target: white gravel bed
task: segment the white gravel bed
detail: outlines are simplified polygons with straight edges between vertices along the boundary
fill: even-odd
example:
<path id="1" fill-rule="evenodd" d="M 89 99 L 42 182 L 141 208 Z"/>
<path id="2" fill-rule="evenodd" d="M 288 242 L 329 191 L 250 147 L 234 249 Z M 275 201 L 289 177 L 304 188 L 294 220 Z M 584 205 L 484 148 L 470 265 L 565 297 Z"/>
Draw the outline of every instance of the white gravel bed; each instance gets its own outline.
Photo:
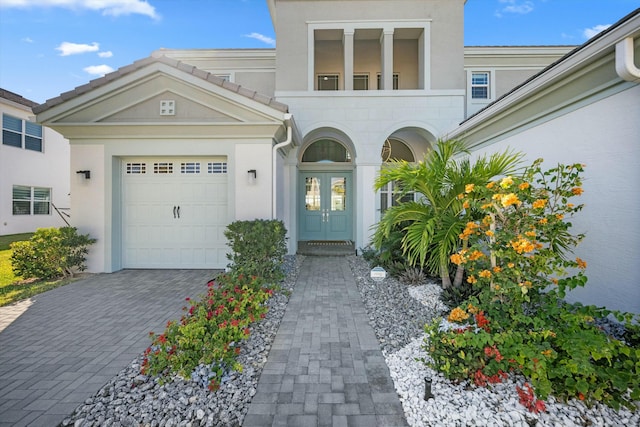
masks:
<path id="1" fill-rule="evenodd" d="M 572 400 L 567 403 L 556 402 L 552 397 L 546 401 L 546 412 L 535 414 L 520 404 L 516 386 L 522 386 L 525 379 L 511 377 L 506 382 L 485 387 L 478 387 L 467 381 L 455 384 L 426 366 L 421 360 L 429 357 L 423 346 L 425 337 L 425 332 L 415 333 L 415 326 L 408 330 L 414 332 L 414 338 L 400 348 L 391 349 L 383 344 L 387 341 L 382 337 L 383 352 L 409 425 L 413 427 L 484 426 L 544 427 L 605 426 L 640 427 L 640 410 L 633 413 L 625 408 L 618 411 L 601 404 L 589 408 L 582 401 Z M 440 300 L 441 286 L 430 283 L 418 286 L 404 285 L 392 277 L 379 284 L 368 277 L 367 272 L 370 268 L 364 259 L 353 257 L 350 263 L 371 319 L 377 319 L 382 316 L 395 322 L 399 330 L 407 331 L 406 325 L 415 323 L 414 315 L 416 310 L 412 306 L 412 314 L 407 314 L 408 301 L 394 306 L 367 303 L 366 299 L 375 300 L 375 290 L 384 298 L 388 298 L 389 291 L 402 293 L 420 302 L 423 309 L 418 315 L 423 319 L 436 317 L 449 310 Z M 432 397 L 425 401 L 425 378 L 431 379 Z M 404 301 L 404 297 L 398 296 L 395 301 Z M 375 322 L 371 323 L 380 338 Z"/>

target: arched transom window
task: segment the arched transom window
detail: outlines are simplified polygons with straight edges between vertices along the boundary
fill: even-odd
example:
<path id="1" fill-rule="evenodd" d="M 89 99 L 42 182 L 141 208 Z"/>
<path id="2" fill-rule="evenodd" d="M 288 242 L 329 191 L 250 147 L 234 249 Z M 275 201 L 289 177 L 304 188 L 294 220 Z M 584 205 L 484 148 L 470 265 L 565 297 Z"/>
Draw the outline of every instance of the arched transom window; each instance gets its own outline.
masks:
<path id="1" fill-rule="evenodd" d="M 320 139 L 308 146 L 304 152 L 302 158 L 302 163 L 351 163 L 352 161 L 350 152 L 346 147 L 339 142 L 331 139 Z"/>

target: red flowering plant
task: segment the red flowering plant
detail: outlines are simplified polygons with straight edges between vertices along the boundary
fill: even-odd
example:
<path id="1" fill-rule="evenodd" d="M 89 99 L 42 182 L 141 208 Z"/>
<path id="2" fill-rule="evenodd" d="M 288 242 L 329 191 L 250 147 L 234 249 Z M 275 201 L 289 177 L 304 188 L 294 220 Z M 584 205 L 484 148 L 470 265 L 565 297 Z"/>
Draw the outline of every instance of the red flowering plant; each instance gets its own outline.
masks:
<path id="1" fill-rule="evenodd" d="M 584 236 L 570 233 L 571 224 L 568 220 L 584 206 L 571 202 L 583 193 L 581 176 L 584 166 L 579 164 L 562 165 L 543 172 L 540 158 L 519 176 L 508 176 L 481 187 L 468 184 L 462 197 L 470 216 L 484 219 L 469 222 L 460 236 L 467 244 L 451 258 L 452 263 L 466 267 L 468 285 L 479 289 L 478 296 L 472 296 L 461 306 L 453 309 L 448 319 L 455 321 L 465 317 L 460 312 L 468 313 L 465 327 L 459 328 L 442 328 L 442 321 L 427 326 L 427 348 L 431 357 L 430 365 L 452 379 L 468 379 L 481 386 L 505 379 L 510 372 L 524 376 L 532 384 L 520 396 L 530 410 L 544 410 L 544 399 L 552 394 L 559 400 L 575 398 L 589 402 L 598 400 L 617 408 L 622 404 L 636 410 L 633 401 L 640 398 L 640 350 L 638 346 L 609 336 L 596 326 L 594 320 L 612 315 L 632 328 L 633 314 L 614 312 L 599 308 L 566 303 L 563 299 L 567 291 L 586 284 L 586 261 L 568 255 Z"/>
<path id="2" fill-rule="evenodd" d="M 209 365 L 214 375 L 209 385 L 209 390 L 216 390 L 224 374 L 231 370 L 242 371 L 242 366 L 235 360 L 240 351 L 240 342 L 249 336 L 251 323 L 264 316 L 267 310 L 265 303 L 274 291 L 263 287 L 261 279 L 235 274 L 218 275 L 218 277 L 207 284 L 207 293 L 196 299 L 186 298 L 188 306 L 183 307 L 184 313 L 179 321 L 169 321 L 163 334 L 149 333 L 152 342 L 145 352 L 142 364 L 142 374 L 160 375 L 165 381 L 172 373 L 188 379 L 199 364 Z"/>

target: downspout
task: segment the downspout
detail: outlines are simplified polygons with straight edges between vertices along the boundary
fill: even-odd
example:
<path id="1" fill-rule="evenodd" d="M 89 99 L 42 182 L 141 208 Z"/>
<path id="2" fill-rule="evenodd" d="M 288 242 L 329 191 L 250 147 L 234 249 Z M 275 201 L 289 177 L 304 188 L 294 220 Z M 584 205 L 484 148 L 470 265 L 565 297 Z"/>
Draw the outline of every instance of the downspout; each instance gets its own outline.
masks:
<path id="1" fill-rule="evenodd" d="M 615 52 L 615 61 L 616 71 L 619 76 L 626 81 L 633 82 L 640 82 L 640 69 L 635 65 L 634 58 L 634 41 L 633 37 L 628 37 L 616 43 Z"/>
<path id="2" fill-rule="evenodd" d="M 277 176 L 276 172 L 277 162 L 277 152 L 279 149 L 291 144 L 292 140 L 292 128 L 291 124 L 287 124 L 287 136 L 286 140 L 279 143 L 273 146 L 272 150 L 272 219 L 276 219 L 277 209 L 276 205 L 277 203 L 277 195 L 276 191 L 277 187 Z M 285 114 L 285 123 L 291 119 L 291 114 Z"/>

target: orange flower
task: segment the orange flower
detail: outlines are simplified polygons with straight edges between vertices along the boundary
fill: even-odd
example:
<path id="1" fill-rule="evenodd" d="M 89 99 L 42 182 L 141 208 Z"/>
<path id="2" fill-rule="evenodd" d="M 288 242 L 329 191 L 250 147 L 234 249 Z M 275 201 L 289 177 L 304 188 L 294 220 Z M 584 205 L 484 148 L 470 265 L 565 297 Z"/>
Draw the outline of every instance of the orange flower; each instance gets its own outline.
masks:
<path id="1" fill-rule="evenodd" d="M 544 350 L 540 353 L 542 354 L 547 357 L 548 357 L 552 354 L 552 350 L 550 349 L 546 349 L 548 350 Z"/>
<path id="2" fill-rule="evenodd" d="M 465 209 L 469 209 L 470 205 L 469 201 L 467 200 L 466 199 L 463 203 L 463 208 Z"/>
<path id="3" fill-rule="evenodd" d="M 539 220 L 538 223 L 543 225 L 548 223 L 548 219 L 547 218 L 543 218 Z"/>
<path id="4" fill-rule="evenodd" d="M 577 257 L 576 260 L 577 265 L 578 263 L 578 268 L 582 269 L 586 269 L 587 265 L 587 263 L 583 260 L 581 258 Z"/>
<path id="5" fill-rule="evenodd" d="M 559 220 L 563 220 L 564 219 L 564 215 L 562 214 L 556 214 L 556 218 Z"/>
<path id="6" fill-rule="evenodd" d="M 495 185 L 497 183 L 493 182 L 491 182 L 487 184 L 486 187 L 488 189 L 492 189 Z"/>
<path id="7" fill-rule="evenodd" d="M 521 203 L 517 196 L 513 193 L 512 193 L 502 196 L 500 200 L 503 207 L 507 207 L 511 205 L 520 205 Z"/>
<path id="8" fill-rule="evenodd" d="M 467 184 L 465 187 L 465 192 L 468 193 L 472 192 L 474 190 L 475 184 Z"/>
<path id="9" fill-rule="evenodd" d="M 492 274 L 489 270 L 482 270 L 479 274 L 480 277 L 483 278 L 489 278 L 493 275 Z"/>
<path id="10" fill-rule="evenodd" d="M 467 313 L 463 310 L 458 307 L 455 307 L 450 313 L 448 317 L 448 321 L 451 322 L 461 322 L 469 318 L 469 314 Z"/>
<path id="11" fill-rule="evenodd" d="M 498 273 L 502 271 L 502 268 L 499 266 L 495 266 L 494 268 L 493 266 L 493 271 L 494 273 Z"/>
<path id="12" fill-rule="evenodd" d="M 515 266 L 516 265 L 512 262 L 511 262 L 506 265 L 510 268 L 514 268 Z"/>
<path id="13" fill-rule="evenodd" d="M 541 209 L 545 207 L 547 202 L 547 200 L 545 199 L 539 199 L 535 201 L 534 201 L 532 205 L 533 208 L 536 209 Z"/>
<path id="14" fill-rule="evenodd" d="M 529 231 L 525 232 L 525 235 L 529 237 L 534 237 L 536 236 L 536 232 L 534 231 Z"/>
<path id="15" fill-rule="evenodd" d="M 584 190 L 580 187 L 575 187 L 571 190 L 574 195 L 580 195 L 582 194 Z"/>
<path id="16" fill-rule="evenodd" d="M 474 250 L 469 256 L 469 260 L 472 261 L 478 260 L 484 256 L 484 253 L 478 250 Z"/>
<path id="17" fill-rule="evenodd" d="M 459 254 L 452 254 L 450 257 L 451 262 L 457 265 L 464 263 L 464 258 Z"/>
<path id="18" fill-rule="evenodd" d="M 492 237 L 494 236 L 494 232 L 490 230 L 487 230 L 485 233 L 487 236 Z"/>
<path id="19" fill-rule="evenodd" d="M 472 275 L 467 278 L 467 282 L 471 284 L 475 284 L 477 281 L 477 279 Z"/>
<path id="20" fill-rule="evenodd" d="M 531 252 L 535 249 L 535 245 L 530 241 L 522 236 L 518 236 L 518 240 L 510 242 L 511 247 L 518 253 L 520 254 L 524 253 Z"/>
<path id="21" fill-rule="evenodd" d="M 531 185 L 527 182 L 524 182 L 520 184 L 519 187 L 520 190 L 525 190 L 529 188 L 530 186 Z"/>

